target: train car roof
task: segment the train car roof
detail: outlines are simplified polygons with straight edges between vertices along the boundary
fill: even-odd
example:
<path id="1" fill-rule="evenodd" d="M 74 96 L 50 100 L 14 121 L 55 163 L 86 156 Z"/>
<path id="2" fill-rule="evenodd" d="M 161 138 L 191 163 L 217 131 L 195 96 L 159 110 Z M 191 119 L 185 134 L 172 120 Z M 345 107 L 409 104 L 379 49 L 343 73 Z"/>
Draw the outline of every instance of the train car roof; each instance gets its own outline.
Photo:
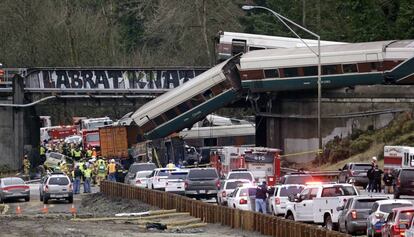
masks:
<path id="1" fill-rule="evenodd" d="M 386 51 L 390 51 L 390 58 L 405 58 L 414 53 L 414 40 L 404 40 L 402 41 L 383 41 L 359 43 L 355 43 L 321 46 L 321 60 L 323 64 L 343 60 L 337 56 L 347 57 L 347 61 L 352 60 L 352 56 L 355 55 L 363 56 L 364 60 L 367 54 L 377 54 L 379 58 L 387 55 L 381 55 Z M 242 56 L 240 61 L 241 69 L 257 68 L 259 66 L 265 69 L 266 65 L 262 62 L 274 62 L 267 65 L 275 67 L 279 66 L 302 65 L 307 60 L 308 64 L 317 64 L 317 57 L 309 48 L 305 47 L 303 48 L 274 49 L 251 51 Z M 310 47 L 316 52 L 317 52 L 317 47 Z M 409 52 L 407 53 L 401 53 L 397 56 L 398 52 Z M 293 59 L 299 59 L 297 60 L 291 60 Z M 280 65 L 278 62 L 279 59 Z"/>
<path id="2" fill-rule="evenodd" d="M 262 45 L 262 46 L 282 48 L 289 47 L 303 47 L 305 46 L 301 40 L 297 38 L 274 36 L 254 34 L 243 33 L 233 32 L 224 32 L 218 36 L 222 37 L 221 38 L 221 42 L 232 43 L 233 39 L 246 40 L 248 44 L 254 43 L 254 45 Z M 321 41 L 321 45 L 345 44 L 345 42 L 325 41 Z M 317 45 L 318 41 L 311 39 L 302 39 L 308 44 Z"/>
<path id="3" fill-rule="evenodd" d="M 193 87 L 197 85 L 204 80 L 211 79 L 211 76 L 217 74 L 221 71 L 223 66 L 228 62 L 228 59 L 205 72 L 175 88 L 170 90 L 167 92 L 159 96 L 148 102 L 142 106 L 136 111 L 130 117 L 135 120 L 138 125 L 139 116 L 142 116 L 142 113 L 146 113 L 151 110 L 155 109 L 156 107 L 166 103 L 178 95 L 184 93 L 188 93 Z"/>

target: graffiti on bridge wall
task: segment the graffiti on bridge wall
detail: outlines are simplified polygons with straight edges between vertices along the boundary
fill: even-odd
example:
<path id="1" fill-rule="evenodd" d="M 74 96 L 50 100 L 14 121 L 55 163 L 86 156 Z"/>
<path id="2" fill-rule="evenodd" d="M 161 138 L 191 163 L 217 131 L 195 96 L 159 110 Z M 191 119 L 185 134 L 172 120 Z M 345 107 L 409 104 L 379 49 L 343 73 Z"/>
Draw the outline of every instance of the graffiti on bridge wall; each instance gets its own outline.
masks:
<path id="1" fill-rule="evenodd" d="M 64 70 L 40 70 L 31 72 L 26 76 L 25 87 L 28 88 L 50 88 L 65 89 L 69 88 L 76 89 L 134 89 L 138 90 L 165 89 L 169 89 L 177 87 L 182 84 L 204 72 L 207 69 L 182 69 L 150 70 L 142 69 L 130 70 L 126 69 L 116 70 L 106 70 L 102 69 L 84 70 L 62 69 Z"/>

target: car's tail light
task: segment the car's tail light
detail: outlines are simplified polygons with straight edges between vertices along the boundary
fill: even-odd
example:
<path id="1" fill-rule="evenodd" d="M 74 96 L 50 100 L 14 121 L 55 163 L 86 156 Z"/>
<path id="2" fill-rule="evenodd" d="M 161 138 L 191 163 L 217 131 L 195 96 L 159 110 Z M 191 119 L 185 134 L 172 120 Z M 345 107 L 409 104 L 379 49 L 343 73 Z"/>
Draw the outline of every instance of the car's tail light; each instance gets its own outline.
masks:
<path id="1" fill-rule="evenodd" d="M 184 186 L 186 190 L 188 187 L 188 181 L 185 181 Z"/>
<path id="2" fill-rule="evenodd" d="M 356 173 L 352 170 L 349 171 L 350 176 L 352 176 Z"/>
<path id="3" fill-rule="evenodd" d="M 398 177 L 396 184 L 397 187 L 400 187 L 401 183 L 400 177 L 399 179 Z"/>
<path id="4" fill-rule="evenodd" d="M 139 179 L 137 179 L 136 182 L 136 184 L 141 184 L 141 180 Z"/>
<path id="5" fill-rule="evenodd" d="M 281 198 L 277 197 L 275 199 L 275 205 L 280 205 L 280 199 Z"/>
<path id="6" fill-rule="evenodd" d="M 47 192 L 48 192 L 48 188 L 49 190 L 48 185 L 45 185 L 44 191 Z"/>
<path id="7" fill-rule="evenodd" d="M 217 179 L 216 184 L 217 188 L 220 188 L 220 181 L 218 180 Z"/>
<path id="8" fill-rule="evenodd" d="M 70 183 L 68 188 L 70 192 L 73 191 L 73 185 L 71 184 Z"/>
<path id="9" fill-rule="evenodd" d="M 245 199 L 240 199 L 239 204 L 247 204 L 247 200 Z"/>
<path id="10" fill-rule="evenodd" d="M 28 186 L 26 186 L 24 187 L 25 191 L 29 191 L 30 189 L 30 187 Z"/>
<path id="11" fill-rule="evenodd" d="M 222 197 L 226 197 L 226 191 L 222 191 Z"/>
<path id="12" fill-rule="evenodd" d="M 357 219 L 357 211 L 356 210 L 352 210 L 351 213 L 352 220 L 353 219 Z"/>

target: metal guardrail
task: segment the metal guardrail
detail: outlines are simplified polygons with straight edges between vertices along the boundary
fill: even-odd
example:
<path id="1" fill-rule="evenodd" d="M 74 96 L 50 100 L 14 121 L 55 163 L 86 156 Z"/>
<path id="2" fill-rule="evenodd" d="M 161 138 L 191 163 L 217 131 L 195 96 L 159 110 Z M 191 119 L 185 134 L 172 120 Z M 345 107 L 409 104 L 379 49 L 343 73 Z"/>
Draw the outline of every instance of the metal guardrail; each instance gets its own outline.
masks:
<path id="1" fill-rule="evenodd" d="M 282 218 L 249 211 L 244 211 L 216 205 L 195 200 L 175 194 L 165 192 L 134 187 L 126 184 L 104 181 L 100 187 L 101 193 L 113 197 L 119 197 L 129 199 L 136 199 L 141 201 L 150 205 L 156 206 L 162 209 L 175 209 L 179 212 L 189 212 L 191 216 L 198 218 L 207 223 L 217 223 L 234 228 L 250 231 L 255 231 L 265 235 L 277 237 L 350 237 L 350 235 L 324 229 L 315 225 L 307 224 L 284 219 Z"/>

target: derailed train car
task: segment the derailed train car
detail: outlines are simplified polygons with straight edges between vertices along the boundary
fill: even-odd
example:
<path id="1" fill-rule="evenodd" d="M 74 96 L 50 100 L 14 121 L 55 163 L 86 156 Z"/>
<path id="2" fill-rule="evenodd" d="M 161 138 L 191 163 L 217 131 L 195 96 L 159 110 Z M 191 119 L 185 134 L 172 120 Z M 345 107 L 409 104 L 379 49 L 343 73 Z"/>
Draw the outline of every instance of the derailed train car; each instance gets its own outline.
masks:
<path id="1" fill-rule="evenodd" d="M 308 48 L 293 48 L 291 49 L 276 49 L 252 51 L 244 54 L 235 56 L 219 64 L 195 78 L 147 103 L 136 111 L 131 117 L 141 129 L 146 139 L 152 139 L 161 138 L 189 127 L 209 114 L 235 100 L 245 91 L 259 92 L 270 91 L 303 90 L 317 89 L 317 58 Z M 388 84 L 414 84 L 414 40 L 403 40 L 401 41 L 387 41 L 321 46 L 322 73 L 321 74 L 322 88 L 336 88 L 359 85 Z"/>

